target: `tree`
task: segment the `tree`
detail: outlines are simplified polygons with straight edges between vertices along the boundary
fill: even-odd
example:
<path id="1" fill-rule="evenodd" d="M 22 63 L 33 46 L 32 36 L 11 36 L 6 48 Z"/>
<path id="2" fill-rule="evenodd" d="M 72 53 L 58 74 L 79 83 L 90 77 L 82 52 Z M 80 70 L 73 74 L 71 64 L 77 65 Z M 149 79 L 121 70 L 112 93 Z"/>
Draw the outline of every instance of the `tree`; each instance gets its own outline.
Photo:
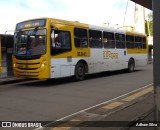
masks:
<path id="1" fill-rule="evenodd" d="M 145 30 L 147 35 L 149 36 L 153 36 L 153 15 L 151 11 L 148 15 L 148 20 L 146 20 L 145 25 Z"/>

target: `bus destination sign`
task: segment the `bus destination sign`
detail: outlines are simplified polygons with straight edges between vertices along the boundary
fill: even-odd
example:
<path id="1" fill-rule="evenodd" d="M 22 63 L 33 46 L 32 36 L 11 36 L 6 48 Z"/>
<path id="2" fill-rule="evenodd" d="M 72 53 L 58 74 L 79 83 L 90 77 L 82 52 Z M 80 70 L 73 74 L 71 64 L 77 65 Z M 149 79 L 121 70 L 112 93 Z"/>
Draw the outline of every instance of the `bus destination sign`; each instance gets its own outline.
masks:
<path id="1" fill-rule="evenodd" d="M 19 30 L 29 28 L 42 27 L 44 27 L 46 24 L 46 19 L 38 19 L 36 20 L 32 20 L 19 23 L 16 25 L 16 30 Z"/>

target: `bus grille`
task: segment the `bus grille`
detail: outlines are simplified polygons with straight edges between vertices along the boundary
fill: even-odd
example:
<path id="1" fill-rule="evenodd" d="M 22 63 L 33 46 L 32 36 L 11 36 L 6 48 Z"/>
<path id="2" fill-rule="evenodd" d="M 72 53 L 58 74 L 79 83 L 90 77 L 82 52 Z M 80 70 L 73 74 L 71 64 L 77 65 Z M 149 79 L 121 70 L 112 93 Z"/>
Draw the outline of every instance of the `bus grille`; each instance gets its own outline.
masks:
<path id="1" fill-rule="evenodd" d="M 16 62 L 17 66 L 16 68 L 22 70 L 35 70 L 40 68 L 40 62 L 36 62 L 38 63 L 17 63 Z"/>

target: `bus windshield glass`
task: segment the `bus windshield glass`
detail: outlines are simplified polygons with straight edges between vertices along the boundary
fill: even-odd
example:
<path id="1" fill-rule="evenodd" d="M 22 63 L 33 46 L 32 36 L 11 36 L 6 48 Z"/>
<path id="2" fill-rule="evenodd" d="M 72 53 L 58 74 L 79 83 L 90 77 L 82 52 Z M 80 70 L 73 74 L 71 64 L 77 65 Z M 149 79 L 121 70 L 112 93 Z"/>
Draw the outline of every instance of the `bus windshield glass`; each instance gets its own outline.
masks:
<path id="1" fill-rule="evenodd" d="M 35 30 L 31 30 L 15 32 L 14 37 L 14 55 L 24 55 L 29 56 L 45 54 L 46 52 L 46 29 L 33 29 Z"/>

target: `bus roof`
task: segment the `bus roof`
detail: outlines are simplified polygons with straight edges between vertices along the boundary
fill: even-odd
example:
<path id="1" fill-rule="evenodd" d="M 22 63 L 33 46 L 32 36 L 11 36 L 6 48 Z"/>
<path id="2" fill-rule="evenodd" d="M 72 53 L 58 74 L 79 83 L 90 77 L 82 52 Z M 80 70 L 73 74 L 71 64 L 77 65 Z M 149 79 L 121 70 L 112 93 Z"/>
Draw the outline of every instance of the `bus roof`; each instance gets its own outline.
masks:
<path id="1" fill-rule="evenodd" d="M 40 18 L 30 19 L 20 22 L 21 23 L 34 20 L 39 20 L 43 19 L 46 20 L 44 19 L 51 21 L 49 22 L 53 23 L 54 26 L 55 22 L 57 24 L 63 24 L 61 23 L 68 25 L 79 27 L 92 29 L 94 30 L 98 30 L 110 32 L 125 34 L 132 35 L 139 35 L 144 36 L 147 34 L 144 34 L 136 32 L 128 31 L 124 29 L 117 29 L 110 27 L 106 27 L 94 25 L 83 23 L 76 21 L 71 21 L 59 19 L 46 17 L 44 17 Z M 18 22 L 17 24 L 19 24 Z"/>
<path id="2" fill-rule="evenodd" d="M 120 33 L 125 34 L 126 31 L 124 30 L 117 29 L 110 27 L 105 27 L 93 25 L 89 25 L 90 29 L 97 30 L 105 31 L 110 32 Z"/>

